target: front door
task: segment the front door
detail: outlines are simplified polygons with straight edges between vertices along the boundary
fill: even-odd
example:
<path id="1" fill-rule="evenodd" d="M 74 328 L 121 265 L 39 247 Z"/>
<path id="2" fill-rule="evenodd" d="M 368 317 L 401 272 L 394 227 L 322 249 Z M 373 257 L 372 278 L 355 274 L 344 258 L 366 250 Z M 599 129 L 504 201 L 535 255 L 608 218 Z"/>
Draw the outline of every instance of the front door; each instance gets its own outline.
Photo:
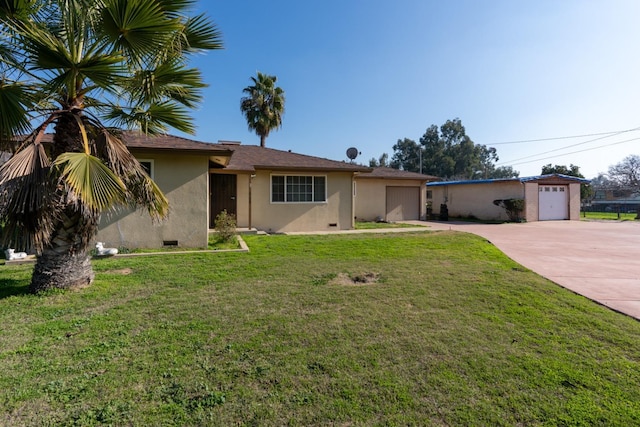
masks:
<path id="1" fill-rule="evenodd" d="M 237 196 L 236 192 L 237 184 L 237 175 L 223 174 L 210 174 L 210 228 L 214 228 L 215 220 L 218 214 L 224 210 L 229 214 L 236 215 L 236 200 Z"/>

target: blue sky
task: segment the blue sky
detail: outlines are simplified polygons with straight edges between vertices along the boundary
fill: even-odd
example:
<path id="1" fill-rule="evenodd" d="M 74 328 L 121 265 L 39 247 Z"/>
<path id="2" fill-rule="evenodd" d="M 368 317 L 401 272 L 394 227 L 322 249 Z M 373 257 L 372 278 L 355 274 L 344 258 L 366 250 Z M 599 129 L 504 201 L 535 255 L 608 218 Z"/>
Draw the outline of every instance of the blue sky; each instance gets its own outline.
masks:
<path id="1" fill-rule="evenodd" d="M 203 70 L 208 84 L 201 107 L 194 113 L 197 129 L 196 139 L 205 141 L 238 140 L 245 144 L 259 144 L 259 138 L 248 130 L 239 108 L 242 91 L 258 71 L 276 76 L 287 97 L 282 129 L 272 132 L 267 141 L 268 147 L 344 161 L 347 147 L 356 146 L 362 154 L 356 160 L 363 163 L 386 152 L 392 155 L 392 145 L 404 137 L 418 141 L 430 124 L 442 125 L 447 119 L 460 118 L 473 142 L 496 147 L 502 165 L 512 165 L 523 176 L 540 174 L 542 164 L 577 164 L 588 179 L 631 154 L 640 154 L 640 135 L 640 2 L 617 0 L 601 1 L 579 0 L 492 1 L 364 0 L 265 0 L 199 1 L 197 11 L 208 13 L 223 33 L 225 49 L 197 56 L 193 64 Z M 621 131 L 639 129 L 618 134 L 510 144 L 506 142 Z"/>

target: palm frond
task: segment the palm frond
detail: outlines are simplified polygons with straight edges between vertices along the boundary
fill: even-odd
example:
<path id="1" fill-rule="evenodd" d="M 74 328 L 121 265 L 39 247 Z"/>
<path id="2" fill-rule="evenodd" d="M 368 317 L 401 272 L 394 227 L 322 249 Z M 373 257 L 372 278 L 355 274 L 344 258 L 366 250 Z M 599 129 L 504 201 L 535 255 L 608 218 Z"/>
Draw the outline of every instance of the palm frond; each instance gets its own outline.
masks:
<path id="1" fill-rule="evenodd" d="M 97 211 L 102 211 L 125 201 L 126 189 L 121 179 L 117 176 L 98 158 L 86 153 L 63 153 L 54 161 L 53 165 L 61 169 L 60 180 L 65 183 L 86 206 Z"/>
<path id="2" fill-rule="evenodd" d="M 9 202 L 14 208 L 21 212 L 38 207 L 41 201 L 44 197 L 40 191 L 42 188 L 41 183 L 46 180 L 51 165 L 42 144 L 29 144 L 22 150 L 13 155 L 11 158 L 0 167 L 0 185 L 11 193 L 8 197 L 14 202 Z"/>
<path id="3" fill-rule="evenodd" d="M 83 77 L 94 83 L 97 88 L 108 89 L 115 84 L 116 80 L 124 70 L 122 66 L 124 58 L 118 54 L 111 53 L 84 57 L 75 67 L 79 77 Z M 92 87 L 87 87 L 79 94 L 83 94 L 89 91 Z"/>
<path id="4" fill-rule="evenodd" d="M 213 21 L 211 21 L 205 14 L 200 14 L 188 19 L 185 24 L 183 34 L 185 44 L 183 48 L 188 51 L 208 50 L 223 49 L 222 34 Z"/>
<path id="5" fill-rule="evenodd" d="M 197 3 L 195 0 L 157 0 L 157 2 L 165 13 L 171 17 L 176 17 L 181 16 L 184 12 L 188 10 Z"/>
<path id="6" fill-rule="evenodd" d="M 120 138 L 105 129 L 97 140 L 98 142 L 97 147 L 98 151 L 108 159 L 107 163 L 111 170 L 122 179 L 127 189 L 127 196 L 128 204 L 132 207 L 137 208 L 141 206 L 146 207 L 148 212 L 154 220 L 159 220 L 165 218 L 168 212 L 168 201 L 161 190 L 156 184 L 147 174 L 145 170 L 139 162 L 129 151 Z"/>
<path id="7" fill-rule="evenodd" d="M 140 70 L 131 79 L 126 82 L 126 86 L 136 101 L 142 103 L 147 103 L 162 102 L 168 100 L 174 100 L 189 108 L 194 108 L 201 100 L 200 89 L 206 86 L 202 80 L 201 74 L 199 70 L 186 68 L 180 63 L 176 61 L 168 61 L 159 65 L 155 69 Z"/>
<path id="8" fill-rule="evenodd" d="M 121 50 L 135 62 L 140 62 L 144 58 L 150 55 L 156 55 L 158 51 L 162 51 L 173 34 L 181 28 L 178 20 L 168 18 L 156 0 L 106 0 L 102 15 L 103 28 L 115 50 Z"/>
<path id="9" fill-rule="evenodd" d="M 37 0 L 5 0 L 0 2 L 0 20 L 7 21 L 11 20 L 16 21 L 27 19 L 39 9 Z"/>
<path id="10" fill-rule="evenodd" d="M 27 89 L 22 84 L 7 81 L 3 79 L 0 82 L 0 138 L 3 140 L 10 139 L 15 135 L 28 133 L 30 126 L 30 120 L 28 112 L 29 108 L 29 95 Z"/>
<path id="11" fill-rule="evenodd" d="M 24 149 L 18 152 L 0 167 L 0 221 L 4 222 L 4 243 L 26 248 L 33 244 L 37 247 L 41 247 L 47 241 L 52 229 L 52 219 L 56 217 L 55 204 L 50 201 L 56 197 L 54 186 L 48 178 L 50 173 L 50 163 L 43 146 L 38 143 L 27 145 Z"/>
<path id="12" fill-rule="evenodd" d="M 141 105 L 128 111 L 117 107 L 111 109 L 107 116 L 117 127 L 132 129 L 138 129 L 144 132 L 152 135 L 157 134 L 166 133 L 169 127 L 176 129 L 183 132 L 193 134 L 195 130 L 192 120 L 186 109 L 174 102 L 163 102 L 149 105 Z"/>

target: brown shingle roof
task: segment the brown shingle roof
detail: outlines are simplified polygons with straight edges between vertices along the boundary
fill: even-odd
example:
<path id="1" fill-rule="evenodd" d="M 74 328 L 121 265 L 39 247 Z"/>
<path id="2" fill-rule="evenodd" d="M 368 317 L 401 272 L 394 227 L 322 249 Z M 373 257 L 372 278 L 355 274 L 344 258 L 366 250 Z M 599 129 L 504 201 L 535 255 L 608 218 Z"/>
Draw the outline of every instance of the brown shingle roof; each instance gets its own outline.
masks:
<path id="1" fill-rule="evenodd" d="M 324 170 L 354 172 L 370 172 L 371 168 L 344 162 L 332 160 L 264 147 L 250 145 L 228 144 L 223 143 L 218 145 L 234 151 L 230 161 L 226 169 L 238 171 L 253 171 L 257 169 L 286 170 Z"/>
<path id="2" fill-rule="evenodd" d="M 209 143 L 197 141 L 171 135 L 147 135 L 141 132 L 135 131 L 123 131 L 121 136 L 122 140 L 128 148 L 139 149 L 164 150 L 170 150 L 178 152 L 197 152 L 206 153 L 211 155 L 220 154 L 231 154 L 227 147 L 223 147 L 218 144 Z M 42 141 L 50 144 L 53 140 L 53 134 L 49 133 L 44 136 Z"/>
<path id="3" fill-rule="evenodd" d="M 226 169 L 234 171 L 244 171 L 251 172 L 257 169 L 322 171 L 322 170 L 369 173 L 371 168 L 344 162 L 252 145 L 244 145 L 233 143 L 209 143 L 196 141 L 171 135 L 156 135 L 152 136 L 136 131 L 123 131 L 122 139 L 129 149 L 165 150 L 180 153 L 202 153 L 211 156 L 217 155 L 225 162 L 229 159 L 229 164 L 223 165 Z"/>
<path id="4" fill-rule="evenodd" d="M 230 154 L 228 147 L 217 144 L 196 141 L 171 135 L 158 135 L 150 136 L 140 132 L 132 131 L 127 131 L 123 133 L 122 138 L 128 148 L 162 150 L 170 150 L 180 152 L 199 152 L 217 154 L 221 154 L 225 153 Z"/>
<path id="5" fill-rule="evenodd" d="M 372 172 L 368 174 L 360 175 L 359 178 L 386 179 L 409 179 L 427 181 L 438 181 L 441 179 L 439 177 L 406 171 L 396 169 L 387 167 L 375 167 Z"/>

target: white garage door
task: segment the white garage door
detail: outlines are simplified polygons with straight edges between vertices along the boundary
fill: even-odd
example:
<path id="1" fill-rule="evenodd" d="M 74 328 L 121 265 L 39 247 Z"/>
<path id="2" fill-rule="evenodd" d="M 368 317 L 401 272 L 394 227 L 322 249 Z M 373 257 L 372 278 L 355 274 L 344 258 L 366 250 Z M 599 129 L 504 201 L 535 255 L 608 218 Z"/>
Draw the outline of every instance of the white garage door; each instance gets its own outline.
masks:
<path id="1" fill-rule="evenodd" d="M 389 221 L 416 220 L 420 220 L 420 187 L 386 187 L 386 220 Z"/>
<path id="2" fill-rule="evenodd" d="M 539 221 L 550 220 L 562 220 L 569 219 L 568 210 L 568 186 L 560 185 L 539 185 Z"/>

